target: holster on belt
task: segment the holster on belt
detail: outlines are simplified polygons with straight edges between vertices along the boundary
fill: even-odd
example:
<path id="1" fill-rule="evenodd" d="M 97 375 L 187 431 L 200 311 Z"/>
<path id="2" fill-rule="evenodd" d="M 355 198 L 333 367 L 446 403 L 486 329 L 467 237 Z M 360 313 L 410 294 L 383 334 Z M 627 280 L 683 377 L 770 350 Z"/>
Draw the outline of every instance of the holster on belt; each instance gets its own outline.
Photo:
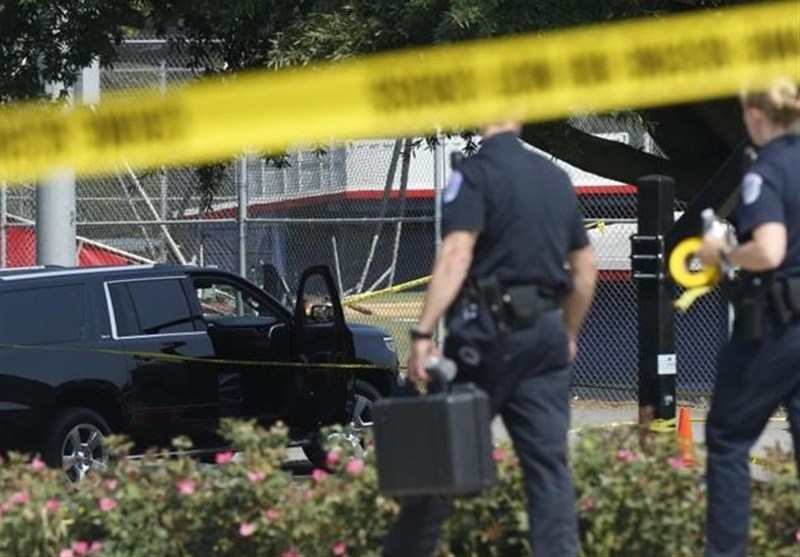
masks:
<path id="1" fill-rule="evenodd" d="M 777 322 L 781 325 L 785 325 L 794 318 L 800 316 L 800 276 L 796 277 L 789 277 L 775 278 L 770 282 L 769 291 L 769 301 L 773 309 Z"/>
<path id="2" fill-rule="evenodd" d="M 735 317 L 734 330 L 743 341 L 760 341 L 765 331 L 767 312 L 767 289 L 761 277 L 749 277 L 743 280 L 734 302 Z"/>
<path id="3" fill-rule="evenodd" d="M 473 291 L 489 308 L 495 319 L 499 331 L 503 333 L 527 328 L 535 325 L 540 314 L 560 308 L 560 297 L 552 290 L 534 283 L 508 286 L 504 287 L 496 276 L 492 276 L 472 281 Z"/>
<path id="4" fill-rule="evenodd" d="M 763 337 L 767 323 L 771 322 L 780 326 L 784 326 L 794 319 L 800 317 L 800 277 L 750 277 L 744 279 L 741 283 L 734 301 L 736 317 L 734 326 L 737 333 L 744 341 L 758 341 Z"/>

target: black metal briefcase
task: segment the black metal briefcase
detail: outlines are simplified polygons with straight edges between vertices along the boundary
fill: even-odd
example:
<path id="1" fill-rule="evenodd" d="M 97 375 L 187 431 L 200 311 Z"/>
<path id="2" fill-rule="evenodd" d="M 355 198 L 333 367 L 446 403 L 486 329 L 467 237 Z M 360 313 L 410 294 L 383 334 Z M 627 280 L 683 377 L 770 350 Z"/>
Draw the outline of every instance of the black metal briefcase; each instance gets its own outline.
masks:
<path id="1" fill-rule="evenodd" d="M 420 396 L 380 399 L 373 407 L 374 429 L 379 490 L 382 494 L 392 496 L 437 495 L 459 496 L 474 495 L 493 487 L 495 480 L 490 423 L 489 402 L 485 393 L 471 384 L 461 384 L 437 393 Z"/>

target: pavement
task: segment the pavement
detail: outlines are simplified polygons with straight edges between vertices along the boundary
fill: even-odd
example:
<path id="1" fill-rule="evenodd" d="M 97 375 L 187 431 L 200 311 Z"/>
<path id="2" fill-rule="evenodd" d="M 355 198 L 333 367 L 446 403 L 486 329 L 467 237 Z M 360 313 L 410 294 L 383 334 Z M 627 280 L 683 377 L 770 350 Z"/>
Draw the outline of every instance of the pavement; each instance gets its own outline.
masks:
<path id="1" fill-rule="evenodd" d="M 572 423 L 571 436 L 578 435 L 581 428 L 626 423 L 638 423 L 638 408 L 637 404 L 605 406 L 601 403 L 594 404 L 583 401 L 579 404 L 573 404 L 572 411 Z M 770 421 L 751 452 L 751 456 L 758 456 L 763 455 L 766 448 L 772 448 L 777 445 L 784 451 L 789 452 L 793 450 L 791 435 L 789 429 L 789 424 L 784 415 L 776 414 Z M 705 438 L 705 426 L 706 408 L 691 408 L 693 440 L 695 447 L 703 446 Z M 509 440 L 508 434 L 504 427 L 501 419 L 497 418 L 492 422 L 492 430 L 495 441 Z"/>

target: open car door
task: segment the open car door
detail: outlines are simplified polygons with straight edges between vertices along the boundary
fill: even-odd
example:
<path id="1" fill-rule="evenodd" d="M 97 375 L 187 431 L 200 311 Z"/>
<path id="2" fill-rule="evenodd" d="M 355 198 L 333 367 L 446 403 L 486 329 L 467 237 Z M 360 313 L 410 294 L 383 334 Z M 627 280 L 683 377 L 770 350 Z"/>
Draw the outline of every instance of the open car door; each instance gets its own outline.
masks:
<path id="1" fill-rule="evenodd" d="M 297 360 L 309 364 L 308 369 L 292 375 L 307 404 L 293 410 L 301 413 L 294 416 L 293 423 L 305 423 L 306 427 L 336 423 L 344 423 L 348 420 L 353 399 L 354 369 L 343 367 L 314 367 L 313 364 L 351 364 L 356 360 L 352 334 L 346 324 L 340 299 L 330 271 L 326 266 L 314 266 L 305 270 L 299 281 L 294 312 L 292 342 L 291 348 Z M 310 423 L 315 418 L 317 423 Z"/>

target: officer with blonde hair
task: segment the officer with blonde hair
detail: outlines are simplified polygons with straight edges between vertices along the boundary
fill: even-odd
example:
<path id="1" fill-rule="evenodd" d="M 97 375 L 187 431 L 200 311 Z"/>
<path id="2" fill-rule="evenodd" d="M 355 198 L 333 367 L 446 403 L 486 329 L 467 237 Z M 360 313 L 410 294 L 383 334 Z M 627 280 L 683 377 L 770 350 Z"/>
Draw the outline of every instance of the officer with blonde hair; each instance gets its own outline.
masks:
<path id="1" fill-rule="evenodd" d="M 800 134 L 800 94 L 796 83 L 782 78 L 763 90 L 745 91 L 741 97 L 744 122 L 753 145 L 758 150 L 757 158 L 743 177 L 739 201 L 732 218 L 737 230 L 738 244 L 735 248 L 718 237 L 706 237 L 699 255 L 705 264 L 714 265 L 721 261 L 740 269 L 734 298 L 735 318 L 733 336 L 719 355 L 716 380 L 706 431 L 708 454 L 707 478 L 708 492 L 707 556 L 743 556 L 747 554 L 750 511 L 749 453 L 776 409 L 783 403 L 788 412 L 796 459 L 800 471 Z"/>

